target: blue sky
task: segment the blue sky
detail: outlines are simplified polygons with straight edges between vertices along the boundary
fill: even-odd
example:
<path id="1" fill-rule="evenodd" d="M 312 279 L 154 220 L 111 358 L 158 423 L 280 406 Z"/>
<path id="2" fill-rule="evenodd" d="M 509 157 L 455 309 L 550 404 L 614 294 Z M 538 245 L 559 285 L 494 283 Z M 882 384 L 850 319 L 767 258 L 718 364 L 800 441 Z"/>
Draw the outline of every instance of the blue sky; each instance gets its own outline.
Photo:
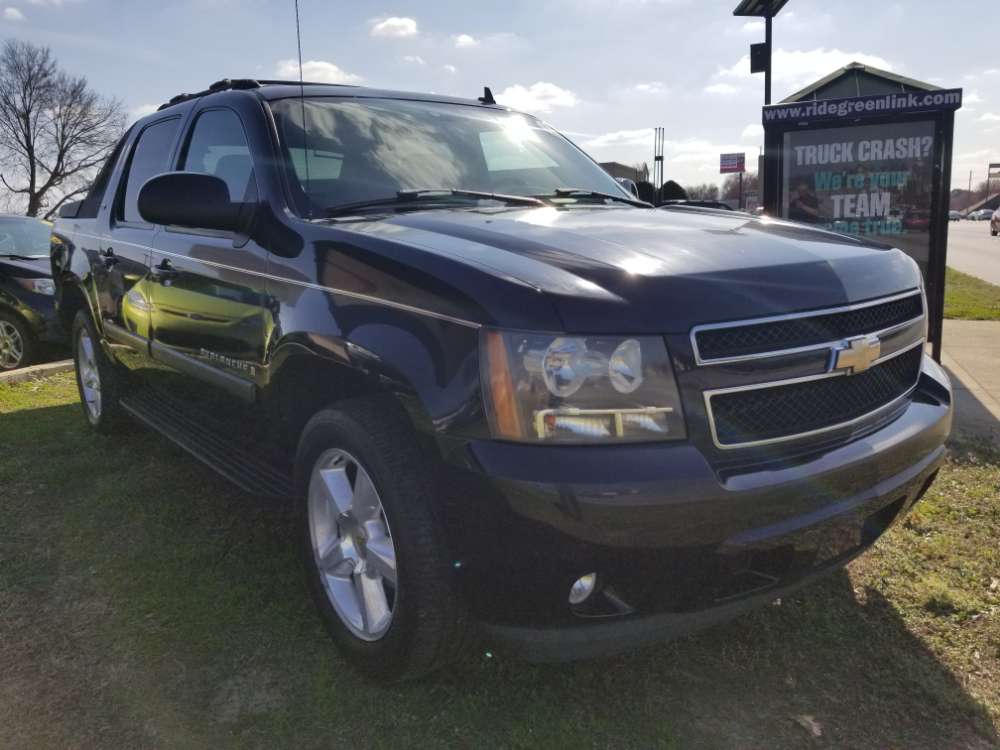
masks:
<path id="1" fill-rule="evenodd" d="M 476 97 L 488 83 L 502 102 L 534 112 L 569 135 L 597 159 L 631 162 L 651 159 L 653 126 L 666 127 L 667 176 L 685 183 L 718 181 L 718 153 L 745 150 L 752 161 L 762 141 L 759 127 L 763 77 L 748 75 L 747 45 L 763 39 L 762 25 L 731 16 L 736 0 L 512 0 L 490 4 L 465 0 L 333 2 L 329 0 L 300 0 L 306 77 Z M 50 45 L 65 68 L 87 76 L 98 91 L 119 97 L 137 115 L 180 92 L 200 89 L 218 78 L 290 76 L 296 51 L 292 0 L 0 0 L 0 29 L 3 35 Z M 966 107 L 958 114 L 953 187 L 967 186 L 970 168 L 977 182 L 984 179 L 987 161 L 1000 161 L 1000 48 L 996 13 L 980 2 L 958 0 L 950 3 L 792 0 L 776 22 L 775 100 L 854 59 L 966 92 Z"/>

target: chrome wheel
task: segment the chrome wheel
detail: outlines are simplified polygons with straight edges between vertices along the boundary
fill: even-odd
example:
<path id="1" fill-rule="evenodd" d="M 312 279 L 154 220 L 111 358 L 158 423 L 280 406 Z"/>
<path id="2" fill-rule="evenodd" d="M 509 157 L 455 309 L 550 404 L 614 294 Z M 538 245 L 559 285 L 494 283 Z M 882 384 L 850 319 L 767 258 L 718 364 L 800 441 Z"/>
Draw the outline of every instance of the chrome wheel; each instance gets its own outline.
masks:
<path id="1" fill-rule="evenodd" d="M 21 333 L 14 324 L 6 320 L 0 320 L 0 369 L 14 369 L 20 365 L 24 356 L 24 343 Z"/>
<path id="2" fill-rule="evenodd" d="M 396 553 L 389 526 L 377 491 L 368 473 L 354 457 L 339 448 L 322 453 L 314 466 L 308 489 L 308 518 L 314 558 L 329 601 L 341 620 L 355 636 L 366 641 L 376 641 L 386 634 L 392 621 L 397 589 Z"/>
<path id="3" fill-rule="evenodd" d="M 100 375 L 97 362 L 97 356 L 94 344 L 86 328 L 82 328 L 79 333 L 76 350 L 76 364 L 80 386 L 81 396 L 91 421 L 96 423 L 100 419 L 102 405 Z"/>

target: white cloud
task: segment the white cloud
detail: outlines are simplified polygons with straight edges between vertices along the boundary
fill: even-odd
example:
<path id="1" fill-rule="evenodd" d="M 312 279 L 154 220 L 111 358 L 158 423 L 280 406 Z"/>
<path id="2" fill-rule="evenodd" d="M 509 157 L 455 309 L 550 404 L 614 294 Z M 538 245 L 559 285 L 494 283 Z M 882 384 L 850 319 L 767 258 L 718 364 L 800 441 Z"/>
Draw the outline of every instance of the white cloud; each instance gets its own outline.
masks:
<path id="1" fill-rule="evenodd" d="M 857 62 L 890 71 L 894 66 L 884 58 L 860 52 L 847 52 L 837 49 L 818 48 L 811 50 L 789 50 L 779 49 L 775 51 L 773 61 L 773 74 L 775 86 L 781 89 L 785 89 L 790 93 L 823 77 L 852 62 Z M 718 69 L 712 81 L 749 84 L 752 80 L 749 55 L 745 55 L 732 66 Z M 733 93 L 730 91 L 715 91 L 714 93 Z"/>
<path id="2" fill-rule="evenodd" d="M 963 96 L 963 105 L 982 103 L 983 100 L 977 91 L 974 90 Z"/>
<path id="3" fill-rule="evenodd" d="M 454 37 L 454 43 L 456 48 L 469 48 L 478 46 L 480 44 L 479 40 L 468 34 L 459 34 Z"/>
<path id="4" fill-rule="evenodd" d="M 749 20 L 743 24 L 741 29 L 744 33 L 753 34 L 765 32 L 765 23 L 761 20 Z"/>
<path id="5" fill-rule="evenodd" d="M 1000 122 L 1000 114 L 991 113 L 987 113 L 982 115 L 978 119 L 978 121 L 983 122 Z"/>
<path id="6" fill-rule="evenodd" d="M 652 81 L 648 82 L 637 83 L 633 86 L 633 90 L 640 93 L 654 95 L 658 95 L 665 94 L 669 90 L 666 84 L 661 81 Z"/>
<path id="7" fill-rule="evenodd" d="M 18 9 L 14 7 L 6 7 L 3 11 L 3 20 L 19 22 L 25 20 L 24 14 Z"/>
<path id="8" fill-rule="evenodd" d="M 514 109 L 535 113 L 547 113 L 556 107 L 563 107 L 572 108 L 579 102 L 575 93 L 551 83 L 539 81 L 528 87 L 519 84 L 508 87 L 497 96 L 498 102 Z"/>
<path id="9" fill-rule="evenodd" d="M 418 26 L 416 20 L 406 17 L 388 17 L 375 23 L 371 30 L 371 36 L 391 37 L 402 38 L 415 36 L 418 32 Z"/>
<path id="10" fill-rule="evenodd" d="M 360 76 L 346 72 L 334 63 L 327 61 L 311 60 L 303 63 L 302 70 L 302 76 L 305 80 L 324 83 L 349 84 L 355 84 L 363 81 Z M 287 59 L 276 62 L 276 74 L 278 78 L 288 80 L 298 80 L 299 76 L 298 62 L 294 59 Z"/>
<path id="11" fill-rule="evenodd" d="M 731 95 L 736 93 L 740 90 L 738 87 L 728 83 L 718 82 L 705 87 L 705 92 L 717 95 Z"/>
<path id="12" fill-rule="evenodd" d="M 445 71 L 449 73 L 454 74 L 457 72 L 457 68 L 453 65 L 449 64 L 446 64 L 442 66 Z"/>
<path id="13" fill-rule="evenodd" d="M 425 60 L 421 57 L 417 55 L 407 55 L 402 58 L 404 62 L 408 63 L 422 66 L 426 64 Z"/>
<path id="14" fill-rule="evenodd" d="M 760 124 L 750 124 L 744 128 L 741 134 L 741 140 L 756 140 L 762 138 L 764 135 L 764 127 Z"/>
<path id="15" fill-rule="evenodd" d="M 584 147 L 596 149 L 617 146 L 644 146 L 648 144 L 652 148 L 654 131 L 651 127 L 641 129 L 616 131 L 592 137 L 584 143 Z"/>
<path id="16" fill-rule="evenodd" d="M 130 110 L 131 119 L 134 121 L 153 113 L 157 111 L 159 105 L 153 104 L 142 104 Z"/>
<path id="17" fill-rule="evenodd" d="M 64 5 L 68 0 L 28 0 L 29 4 L 38 6 L 47 7 L 60 7 Z"/>

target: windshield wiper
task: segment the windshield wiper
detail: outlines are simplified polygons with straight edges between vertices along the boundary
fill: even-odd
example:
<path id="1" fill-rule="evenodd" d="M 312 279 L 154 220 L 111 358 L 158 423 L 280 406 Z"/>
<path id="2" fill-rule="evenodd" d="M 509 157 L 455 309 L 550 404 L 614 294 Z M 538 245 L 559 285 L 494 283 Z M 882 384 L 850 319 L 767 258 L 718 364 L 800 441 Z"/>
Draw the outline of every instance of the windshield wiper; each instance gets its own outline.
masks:
<path id="1" fill-rule="evenodd" d="M 652 208 L 652 205 L 644 201 L 620 195 L 585 189 L 575 188 L 558 188 L 550 194 L 540 195 L 534 197 L 539 198 L 592 198 L 602 200 L 609 200 L 628 204 L 639 207 Z"/>
<path id="2" fill-rule="evenodd" d="M 29 256 L 18 254 L 0 254 L 0 258 L 4 258 L 8 259 L 26 261 L 45 259 L 47 259 L 51 256 L 48 255 L 37 255 Z"/>
<path id="3" fill-rule="evenodd" d="M 333 206 L 326 213 L 327 218 L 355 211 L 381 207 L 404 206 L 420 201 L 456 197 L 489 200 L 510 204 L 531 205 L 536 206 L 545 205 L 541 199 L 534 197 L 460 189 L 452 189 L 425 188 L 398 191 L 395 196 Z"/>

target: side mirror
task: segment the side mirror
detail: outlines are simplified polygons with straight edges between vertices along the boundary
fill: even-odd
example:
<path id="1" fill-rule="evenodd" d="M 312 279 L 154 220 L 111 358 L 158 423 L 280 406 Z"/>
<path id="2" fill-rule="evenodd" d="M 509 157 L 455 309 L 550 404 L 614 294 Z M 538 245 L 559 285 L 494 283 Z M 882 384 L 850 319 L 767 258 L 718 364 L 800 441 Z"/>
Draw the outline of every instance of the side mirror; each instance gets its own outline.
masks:
<path id="1" fill-rule="evenodd" d="M 145 221 L 154 224 L 237 232 L 244 230 L 248 222 L 250 208 L 248 204 L 232 202 L 227 184 L 220 178 L 213 175 L 189 172 L 171 172 L 152 177 L 141 187 L 138 198 L 138 211 Z"/>
<path id="2" fill-rule="evenodd" d="M 83 201 L 71 201 L 62 205 L 59 209 L 58 213 L 60 218 L 72 219 L 78 217 L 80 208 L 82 205 Z"/>

